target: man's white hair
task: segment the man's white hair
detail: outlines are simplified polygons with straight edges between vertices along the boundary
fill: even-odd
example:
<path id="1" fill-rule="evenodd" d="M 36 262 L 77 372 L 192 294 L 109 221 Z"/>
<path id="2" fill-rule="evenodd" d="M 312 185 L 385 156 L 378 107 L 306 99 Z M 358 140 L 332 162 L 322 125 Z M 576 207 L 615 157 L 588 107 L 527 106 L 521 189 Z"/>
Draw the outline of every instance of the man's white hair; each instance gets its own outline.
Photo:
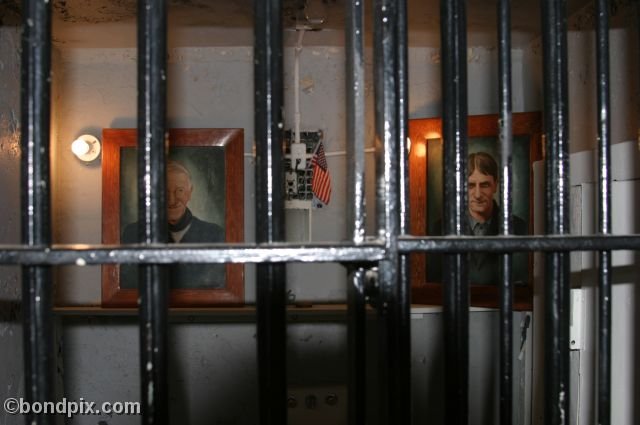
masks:
<path id="1" fill-rule="evenodd" d="M 179 173 L 185 174 L 187 176 L 189 183 L 189 190 L 192 190 L 193 186 L 192 177 L 190 171 L 181 163 L 177 161 L 173 160 L 168 160 L 166 167 L 166 173 L 169 174 L 170 172 Z"/>

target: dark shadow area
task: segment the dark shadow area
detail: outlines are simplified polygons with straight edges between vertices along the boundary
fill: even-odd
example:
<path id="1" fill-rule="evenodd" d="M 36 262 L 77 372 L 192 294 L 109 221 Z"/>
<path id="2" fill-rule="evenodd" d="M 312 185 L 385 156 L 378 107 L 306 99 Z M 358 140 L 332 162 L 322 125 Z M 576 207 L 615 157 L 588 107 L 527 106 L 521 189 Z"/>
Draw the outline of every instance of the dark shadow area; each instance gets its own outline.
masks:
<path id="1" fill-rule="evenodd" d="M 22 319 L 21 310 L 21 302 L 13 300 L 0 299 L 0 323 L 21 323 Z"/>
<path id="2" fill-rule="evenodd" d="M 18 0 L 3 0 L 0 4 L 0 26 L 11 26 L 20 25 L 21 16 L 22 12 L 22 2 Z"/>

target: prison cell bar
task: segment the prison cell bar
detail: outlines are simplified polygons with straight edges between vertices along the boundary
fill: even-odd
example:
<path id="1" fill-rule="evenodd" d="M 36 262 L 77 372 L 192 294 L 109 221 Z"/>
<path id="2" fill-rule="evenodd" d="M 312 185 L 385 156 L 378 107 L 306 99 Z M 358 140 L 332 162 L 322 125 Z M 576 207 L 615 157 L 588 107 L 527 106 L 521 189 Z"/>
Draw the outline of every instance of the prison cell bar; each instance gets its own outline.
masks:
<path id="1" fill-rule="evenodd" d="M 345 7 L 346 73 L 345 80 L 347 123 L 347 151 L 349 167 L 347 171 L 348 199 L 347 203 L 349 210 L 347 224 L 350 230 L 351 238 L 355 244 L 363 243 L 365 235 L 365 139 L 366 114 L 365 107 L 365 71 L 364 48 L 364 1 L 360 0 L 345 1 Z"/>
<path id="2" fill-rule="evenodd" d="M 167 243 L 168 233 L 166 206 L 166 168 L 165 164 L 167 147 L 166 129 L 167 27 L 167 0 L 145 0 L 138 3 L 138 129 L 137 133 L 138 153 L 138 240 L 144 244 Z M 140 267 L 139 283 L 140 305 L 140 356 L 142 424 L 169 424 L 167 365 L 168 284 L 167 265 L 150 264 Z"/>
<path id="3" fill-rule="evenodd" d="M 400 274 L 397 241 L 400 228 L 399 208 L 400 184 L 398 171 L 399 139 L 398 119 L 401 89 L 399 89 L 398 66 L 399 44 L 406 47 L 406 41 L 400 41 L 398 37 L 403 13 L 396 0 L 379 0 L 374 3 L 374 51 L 375 115 L 376 153 L 377 231 L 386 248 L 385 258 L 379 262 L 379 298 L 377 304 L 379 357 L 380 397 L 380 417 L 383 423 L 408 423 L 410 416 L 410 401 L 406 396 L 410 390 L 407 359 L 404 353 L 400 353 L 398 345 L 406 348 L 404 324 L 401 315 L 406 307 L 403 300 L 399 299 Z"/>
<path id="4" fill-rule="evenodd" d="M 256 239 L 258 243 L 282 241 L 284 237 L 284 214 L 282 162 L 282 146 L 283 124 L 282 118 L 283 98 L 283 84 L 282 0 L 277 0 L 254 1 L 255 14 L 254 47 L 255 132 L 256 152 Z M 257 268 L 257 279 L 256 283 L 259 397 L 260 422 L 264 425 L 285 425 L 287 420 L 286 399 L 286 324 L 285 297 L 286 285 L 285 266 L 281 264 L 260 264 Z"/>
<path id="5" fill-rule="evenodd" d="M 51 3 L 33 0 L 24 2 L 23 19 L 21 84 L 21 178 L 22 190 L 21 199 L 23 215 L 22 226 L 22 243 L 30 247 L 49 247 L 51 242 L 50 199 L 50 87 L 51 65 Z M 53 400 L 54 388 L 52 290 L 52 280 L 51 267 L 47 265 L 36 265 L 22 268 L 22 290 L 25 384 L 25 399 L 30 402 L 43 402 Z M 30 413 L 24 416 L 28 424 L 54 424 L 54 416 Z"/>
<path id="6" fill-rule="evenodd" d="M 440 4 L 441 14 L 442 89 L 443 103 L 442 120 L 444 191 L 443 231 L 445 235 L 463 235 L 463 223 L 467 202 L 466 184 L 467 154 L 467 127 L 466 8 L 464 0 L 442 0 Z M 445 421 L 449 424 L 467 424 L 468 420 L 469 299 L 466 255 L 457 253 L 445 255 L 443 271 L 445 362 Z"/>
<path id="7" fill-rule="evenodd" d="M 510 31 L 511 19 L 510 0 L 500 0 L 497 7 L 498 29 L 499 107 L 499 131 L 501 172 L 500 185 L 501 214 L 500 221 L 500 234 L 505 235 L 511 234 L 512 198 L 511 194 L 512 184 L 512 105 L 511 82 L 511 35 Z M 511 424 L 513 419 L 513 301 L 512 270 L 512 258 L 510 253 L 503 253 L 501 257 L 500 313 L 500 406 L 500 423 L 504 425 Z"/>
<path id="8" fill-rule="evenodd" d="M 567 66 L 566 0 L 542 0 L 542 11 L 544 118 L 546 138 L 545 185 L 546 212 L 545 221 L 546 234 L 569 234 L 568 98 Z M 569 349 L 570 293 L 569 278 L 570 274 L 569 255 L 565 252 L 552 252 L 545 255 L 544 339 L 545 343 L 544 367 L 545 389 L 545 424 L 569 424 L 570 413 L 569 409 L 570 391 Z"/>
<path id="9" fill-rule="evenodd" d="M 365 156 L 365 91 L 364 32 L 364 0 L 345 1 L 346 76 L 345 80 L 347 123 L 347 142 L 348 172 L 347 186 L 348 224 L 353 243 L 358 246 L 364 242 L 365 230 Z M 366 420 L 366 315 L 365 270 L 357 265 L 349 269 L 347 296 L 348 310 L 347 328 L 348 340 L 348 419 L 350 424 L 364 425 Z"/>
<path id="10" fill-rule="evenodd" d="M 366 421 L 366 318 L 365 269 L 361 267 L 353 269 L 349 274 L 347 292 L 348 306 L 347 318 L 348 346 L 348 423 L 354 425 L 364 425 Z"/>
<path id="11" fill-rule="evenodd" d="M 611 233 L 611 187 L 610 164 L 610 112 L 609 69 L 609 2 L 605 0 L 596 0 L 596 44 L 597 90 L 598 161 L 598 200 L 599 234 L 607 234 Z M 611 290 L 611 251 L 604 250 L 599 252 L 598 305 L 598 310 L 597 391 L 597 416 L 599 425 L 609 425 L 611 420 Z"/>
<path id="12" fill-rule="evenodd" d="M 310 263 L 333 262 L 372 265 L 386 256 L 386 250 L 383 244 L 376 241 L 369 241 L 365 244 L 354 246 L 345 243 L 300 245 L 287 243 L 279 243 L 255 245 L 249 244 L 207 244 L 199 245 L 179 244 L 156 244 L 152 247 L 129 245 L 125 246 L 107 245 L 54 245 L 50 248 L 19 245 L 0 245 L 0 265 L 71 265 L 80 263 L 90 265 L 128 263 L 134 264 L 237 263 Z M 609 250 L 640 250 L 640 234 L 627 235 L 562 236 L 557 235 L 468 237 L 464 236 L 454 239 L 444 236 L 424 238 L 411 236 L 398 236 L 398 252 L 403 253 L 419 252 L 430 253 L 457 253 L 480 252 L 502 253 L 509 252 L 592 251 Z"/>
<path id="13" fill-rule="evenodd" d="M 396 41 L 397 48 L 396 52 L 397 128 L 397 139 L 395 147 L 397 151 L 397 180 L 398 206 L 396 210 L 399 214 L 398 233 L 402 235 L 408 234 L 410 230 L 409 207 L 409 162 L 407 141 L 408 137 L 409 98 L 408 93 L 408 19 L 407 0 L 397 0 Z M 398 304 L 396 310 L 396 340 L 393 346 L 396 351 L 395 357 L 396 365 L 394 369 L 394 389 L 396 401 L 396 411 L 393 418 L 399 423 L 412 423 L 411 370 L 411 298 L 410 275 L 410 260 L 408 254 L 399 254 L 398 279 L 396 289 L 396 299 Z"/>

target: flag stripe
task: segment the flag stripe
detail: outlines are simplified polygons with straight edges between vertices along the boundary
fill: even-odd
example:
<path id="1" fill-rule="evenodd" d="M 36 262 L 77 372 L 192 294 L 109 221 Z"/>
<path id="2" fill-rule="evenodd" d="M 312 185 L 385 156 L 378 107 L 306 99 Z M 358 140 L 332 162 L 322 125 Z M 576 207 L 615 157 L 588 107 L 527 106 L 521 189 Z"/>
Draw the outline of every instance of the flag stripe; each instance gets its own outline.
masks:
<path id="1" fill-rule="evenodd" d="M 330 200 L 331 190 L 331 181 L 323 145 L 321 140 L 311 161 L 313 171 L 312 184 L 312 190 L 317 199 L 323 203 L 328 204 Z"/>

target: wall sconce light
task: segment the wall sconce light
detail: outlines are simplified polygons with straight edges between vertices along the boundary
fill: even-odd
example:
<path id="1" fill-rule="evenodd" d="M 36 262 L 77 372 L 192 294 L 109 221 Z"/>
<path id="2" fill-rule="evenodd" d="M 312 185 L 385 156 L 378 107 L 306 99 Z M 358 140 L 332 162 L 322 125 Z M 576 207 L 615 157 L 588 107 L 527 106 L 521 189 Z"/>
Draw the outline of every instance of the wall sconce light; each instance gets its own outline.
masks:
<path id="1" fill-rule="evenodd" d="M 101 149 L 100 143 L 98 139 L 91 135 L 82 135 L 72 142 L 71 146 L 71 150 L 81 161 L 86 162 L 90 162 L 95 160 L 100 155 Z"/>
<path id="2" fill-rule="evenodd" d="M 427 153 L 427 140 L 422 141 L 418 140 L 412 147 L 413 150 L 412 155 L 419 158 L 425 158 Z"/>

